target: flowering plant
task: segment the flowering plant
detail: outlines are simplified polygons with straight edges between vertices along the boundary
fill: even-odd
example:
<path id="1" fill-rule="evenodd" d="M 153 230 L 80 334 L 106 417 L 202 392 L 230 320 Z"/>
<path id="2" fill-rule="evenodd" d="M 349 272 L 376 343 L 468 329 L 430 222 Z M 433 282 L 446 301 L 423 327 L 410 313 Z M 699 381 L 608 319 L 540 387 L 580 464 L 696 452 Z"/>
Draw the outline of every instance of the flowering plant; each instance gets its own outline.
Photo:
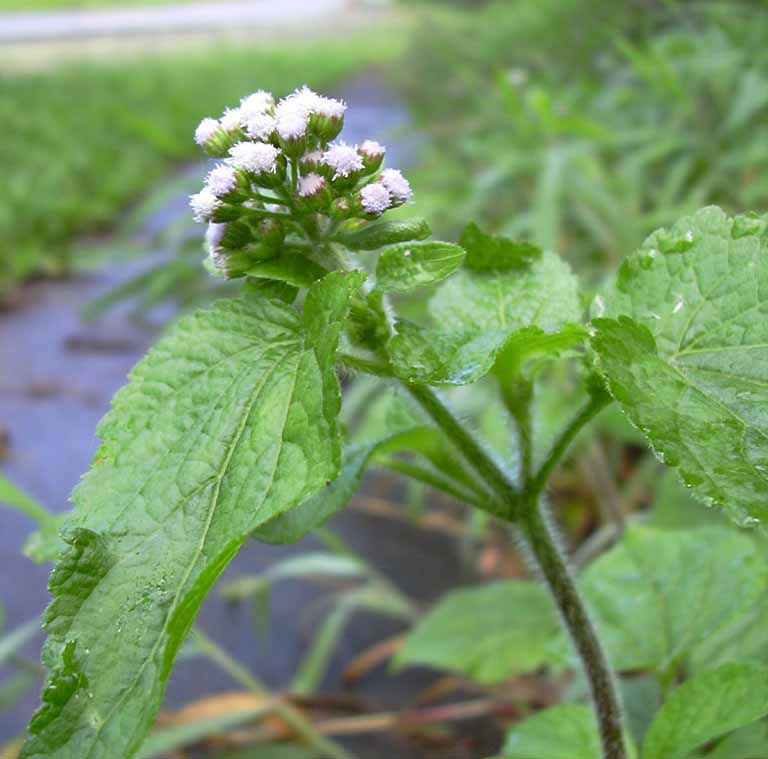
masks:
<path id="1" fill-rule="evenodd" d="M 68 544 L 51 576 L 52 602 L 46 614 L 48 681 L 22 759 L 127 759 L 138 750 L 158 711 L 172 665 L 203 598 L 246 539 L 291 543 L 321 525 L 351 499 L 369 463 L 381 461 L 515 527 L 551 595 L 534 583 L 505 588 L 505 603 L 523 598 L 513 622 L 535 609 L 526 656 L 491 662 L 506 675 L 553 664 L 549 643 L 556 644 L 556 609 L 589 685 L 594 711 L 572 705 L 546 710 L 512 729 L 505 757 L 632 758 L 641 739 L 643 759 L 681 757 L 768 712 L 768 674 L 763 666 L 728 661 L 669 690 L 700 662 L 708 640 L 728 637 L 731 619 L 768 591 L 768 571 L 743 535 L 667 537 L 633 529 L 577 583 L 548 520 L 545 493 L 550 477 L 583 427 L 614 401 L 697 498 L 722 509 L 742 526 L 758 524 L 768 513 L 768 447 L 764 412 L 768 398 L 767 323 L 768 293 L 768 217 L 752 214 L 732 218 L 710 207 L 654 233 L 624 264 L 585 317 L 577 279 L 555 253 L 467 226 L 458 245 L 428 240 L 430 227 L 423 219 L 388 221 L 379 217 L 410 199 L 410 185 L 398 171 L 383 167 L 384 149 L 370 140 L 355 148 L 339 141 L 345 105 L 304 88 L 276 103 L 271 94 L 258 91 L 218 118 L 201 121 L 194 137 L 209 155 L 222 159 L 190 202 L 198 221 L 207 222 L 208 267 L 215 275 L 246 280 L 242 295 L 186 317 L 139 363 L 98 429 L 102 443 L 92 468 L 72 495 L 75 504 L 62 537 Z M 388 417 L 380 436 L 349 446 L 339 419 L 341 396 L 337 365 L 395 384 L 409 403 Z M 515 456 L 505 461 L 459 419 L 441 390 L 482 380 L 492 387 L 512 434 Z M 623 670 L 656 669 L 669 696 L 642 734 L 629 734 L 610 660 Z M 554 362 L 565 362 L 580 384 L 573 413 L 555 436 L 542 434 L 536 397 Z M 710 578 L 737 577 L 744 593 L 702 592 L 694 619 L 685 608 L 685 589 L 668 586 L 682 556 L 707 554 Z M 418 322 L 404 318 L 389 297 L 427 287 L 433 292 Z M 469 647 L 474 662 L 486 647 L 475 637 L 454 650 L 456 659 Z M 402 654 L 418 660 L 418 629 Z M 315 746 L 323 755 L 348 756 L 337 745 Z M 657 597 L 666 620 L 659 638 Z M 699 549 L 717 538 L 721 551 Z M 623 605 L 627 582 L 635 595 Z"/>

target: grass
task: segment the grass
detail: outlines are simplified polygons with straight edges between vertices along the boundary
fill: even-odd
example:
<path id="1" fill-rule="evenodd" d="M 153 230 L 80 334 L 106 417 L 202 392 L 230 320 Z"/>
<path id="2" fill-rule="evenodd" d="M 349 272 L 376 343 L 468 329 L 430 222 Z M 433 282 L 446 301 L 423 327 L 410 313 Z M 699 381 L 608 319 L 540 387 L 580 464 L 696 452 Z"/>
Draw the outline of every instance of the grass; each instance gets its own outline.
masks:
<path id="1" fill-rule="evenodd" d="M 118 212 L 177 164 L 199 155 L 191 135 L 202 116 L 220 114 L 225 105 L 236 103 L 242 94 L 262 87 L 284 94 L 303 82 L 321 89 L 366 65 L 385 59 L 396 51 L 389 35 L 366 32 L 339 45 L 327 41 L 290 49 L 215 49 L 163 56 L 113 65 L 73 65 L 48 73 L 0 76 L 0 123 L 4 123 L 4 136 L 0 143 L 0 164 L 4 169 L 3 194 L 0 203 L 0 295 L 26 276 L 40 271 L 57 272 L 67 268 L 70 244 L 77 235 L 109 227 Z"/>

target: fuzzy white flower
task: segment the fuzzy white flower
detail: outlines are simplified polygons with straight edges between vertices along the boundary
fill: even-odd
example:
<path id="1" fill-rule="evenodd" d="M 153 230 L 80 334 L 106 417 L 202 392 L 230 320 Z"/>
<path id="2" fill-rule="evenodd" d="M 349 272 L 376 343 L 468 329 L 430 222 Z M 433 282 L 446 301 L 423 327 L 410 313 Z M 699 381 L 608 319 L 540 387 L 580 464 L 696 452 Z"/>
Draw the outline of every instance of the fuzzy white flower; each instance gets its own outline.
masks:
<path id="1" fill-rule="evenodd" d="M 376 141 L 370 140 L 365 140 L 360 147 L 360 152 L 364 153 L 372 158 L 377 158 L 384 155 L 386 151 L 386 147 Z"/>
<path id="2" fill-rule="evenodd" d="M 298 194 L 302 197 L 309 197 L 323 190 L 326 184 L 325 178 L 315 173 L 310 173 L 300 178 L 298 184 Z"/>
<path id="3" fill-rule="evenodd" d="M 208 174 L 206 181 L 207 187 L 218 197 L 226 195 L 234 190 L 237 184 L 237 178 L 234 169 L 230 166 L 219 164 Z"/>
<path id="4" fill-rule="evenodd" d="M 266 172 L 274 173 L 276 169 L 276 161 L 279 151 L 274 146 L 264 143 L 240 142 L 230 148 L 229 152 L 230 158 L 229 163 L 236 168 L 258 174 Z"/>
<path id="5" fill-rule="evenodd" d="M 263 90 L 258 91 L 242 99 L 240 105 L 240 109 L 246 120 L 263 113 L 274 106 L 274 100 L 272 94 Z"/>
<path id="6" fill-rule="evenodd" d="M 218 223 L 210 222 L 208 226 L 205 237 L 206 247 L 212 258 L 220 250 L 222 241 L 227 228 L 227 223 Z"/>
<path id="7" fill-rule="evenodd" d="M 227 131 L 233 131 L 239 128 L 243 125 L 244 115 L 240 108 L 227 108 L 221 118 L 220 121 L 221 126 Z"/>
<path id="8" fill-rule="evenodd" d="M 316 114 L 330 118 L 342 118 L 348 106 L 341 100 L 321 96 L 317 96 L 311 110 Z"/>
<path id="9" fill-rule="evenodd" d="M 403 202 L 410 200 L 413 194 L 410 184 L 400 171 L 393 169 L 386 169 L 381 173 L 380 180 L 396 200 Z"/>
<path id="10" fill-rule="evenodd" d="M 209 117 L 203 119 L 198 126 L 195 131 L 194 139 L 197 144 L 202 146 L 203 145 L 216 134 L 220 127 L 219 122 L 215 119 Z"/>
<path id="11" fill-rule="evenodd" d="M 276 128 L 279 135 L 283 140 L 298 139 L 304 137 L 307 131 L 309 118 L 309 111 L 298 97 L 290 97 L 281 101 L 276 108 L 275 113 Z"/>
<path id="12" fill-rule="evenodd" d="M 389 190 L 381 183 L 376 182 L 363 187 L 360 193 L 361 204 L 365 211 L 369 213 L 379 214 L 384 212 L 391 206 L 392 198 Z"/>
<path id="13" fill-rule="evenodd" d="M 275 118 L 266 113 L 260 113 L 249 116 L 246 122 L 246 132 L 249 137 L 260 140 L 266 140 L 272 133 L 275 130 L 276 124 Z"/>
<path id="14" fill-rule="evenodd" d="M 194 220 L 200 222 L 209 221 L 215 211 L 221 204 L 221 201 L 207 186 L 200 192 L 190 196 L 190 205 L 194 213 Z"/>
<path id="15" fill-rule="evenodd" d="M 365 167 L 362 158 L 359 154 L 356 146 L 350 146 L 342 141 L 331 144 L 323 155 L 323 160 L 325 164 L 334 170 L 334 179 L 341 177 L 347 177 L 353 172 L 361 170 Z"/>

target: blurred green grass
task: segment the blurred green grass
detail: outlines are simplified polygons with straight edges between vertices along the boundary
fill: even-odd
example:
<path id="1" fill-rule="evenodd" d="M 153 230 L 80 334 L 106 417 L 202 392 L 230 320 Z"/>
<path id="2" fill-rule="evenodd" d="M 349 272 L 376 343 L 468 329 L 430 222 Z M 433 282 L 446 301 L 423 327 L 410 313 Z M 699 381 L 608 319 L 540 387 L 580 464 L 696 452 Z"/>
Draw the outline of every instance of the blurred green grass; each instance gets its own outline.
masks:
<path id="1" fill-rule="evenodd" d="M 80 234 L 109 229 L 120 210 L 181 162 L 199 156 L 192 138 L 195 126 L 205 115 L 216 115 L 249 91 L 264 87 L 282 94 L 304 83 L 317 88 L 326 87 L 368 65 L 388 60 L 401 49 L 388 35 L 366 30 L 336 43 L 326 41 L 258 49 L 232 48 L 199 49 L 113 64 L 70 64 L 44 73 L 0 75 L 0 118 L 4 135 L 0 143 L 0 164 L 4 169 L 3 193 L 0 202 L 0 295 L 19 281 L 37 272 L 57 273 L 67 269 L 70 243 Z"/>
<path id="2" fill-rule="evenodd" d="M 434 220 L 439 233 L 451 237 L 471 218 L 511 235 L 535 240 L 575 261 L 586 275 L 598 280 L 651 231 L 707 203 L 717 203 L 734 212 L 768 207 L 768 15 L 765 3 L 735 0 L 616 3 L 612 0 L 508 0 L 467 3 L 424 3 L 428 10 L 411 46 L 403 80 L 418 126 L 429 133 L 419 172 L 414 178 L 420 210 Z"/>

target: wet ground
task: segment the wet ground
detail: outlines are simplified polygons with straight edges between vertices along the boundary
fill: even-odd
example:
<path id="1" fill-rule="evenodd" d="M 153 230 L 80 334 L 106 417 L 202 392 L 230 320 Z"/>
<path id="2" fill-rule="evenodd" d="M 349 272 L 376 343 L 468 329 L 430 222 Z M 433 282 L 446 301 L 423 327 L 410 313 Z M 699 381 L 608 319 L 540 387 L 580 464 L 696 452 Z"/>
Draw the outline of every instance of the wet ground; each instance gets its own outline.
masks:
<path id="1" fill-rule="evenodd" d="M 125 382 L 127 372 L 153 340 L 153 331 L 130 320 L 122 308 L 89 325 L 80 319 L 81 306 L 147 266 L 146 260 L 115 263 L 67 281 L 34 283 L 25 288 L 18 307 L 0 316 L 0 424 L 10 435 L 9 455 L 2 463 L 3 472 L 56 512 L 66 511 L 68 494 L 87 467 L 98 443 L 93 433 L 114 392 Z M 302 582 L 282 583 L 272 597 L 270 631 L 266 641 L 255 634 L 251 609 L 227 604 L 215 591 L 205 604 L 198 620 L 203 630 L 275 688 L 288 684 L 318 625 L 317 590 Z M 350 509 L 331 522 L 332 527 L 415 600 L 428 603 L 459 580 L 457 548 L 451 539 L 389 518 L 375 518 Z M 32 524 L 24 516 L 5 510 L 0 513 L 0 602 L 6 609 L 9 628 L 37 616 L 47 603 L 46 582 L 49 567 L 34 565 L 18 552 Z M 390 165 L 406 165 L 415 146 L 407 130 L 407 115 L 393 97 L 367 78 L 348 85 L 341 94 L 352 104 L 345 136 L 351 143 L 370 137 L 390 144 Z M 412 672 L 393 677 L 380 670 L 362 682 L 354 693 L 376 710 L 400 707 L 435 677 L 428 672 Z M 179 663 L 168 688 L 167 706 L 173 708 L 208 693 L 235 687 L 231 680 L 213 665 L 198 659 Z M 339 676 L 345 662 L 369 646 L 401 629 L 396 623 L 368 615 L 356 617 L 345 634 L 323 688 L 326 693 L 342 691 Z M 250 543 L 226 572 L 226 578 L 261 571 L 280 558 L 318 546 L 311 538 L 293 547 L 273 547 Z M 349 743 L 362 759 L 423 757 L 415 748 L 368 736 Z M 0 713 L 0 742 L 22 731 L 38 699 L 35 692 L 12 710 Z M 186 198 L 174 198 L 145 224 L 144 234 L 161 227 L 185 208 Z M 165 254 L 158 250 L 148 257 L 153 260 Z M 36 655 L 39 640 L 28 651 Z M 382 485 L 368 482 L 368 491 Z"/>

